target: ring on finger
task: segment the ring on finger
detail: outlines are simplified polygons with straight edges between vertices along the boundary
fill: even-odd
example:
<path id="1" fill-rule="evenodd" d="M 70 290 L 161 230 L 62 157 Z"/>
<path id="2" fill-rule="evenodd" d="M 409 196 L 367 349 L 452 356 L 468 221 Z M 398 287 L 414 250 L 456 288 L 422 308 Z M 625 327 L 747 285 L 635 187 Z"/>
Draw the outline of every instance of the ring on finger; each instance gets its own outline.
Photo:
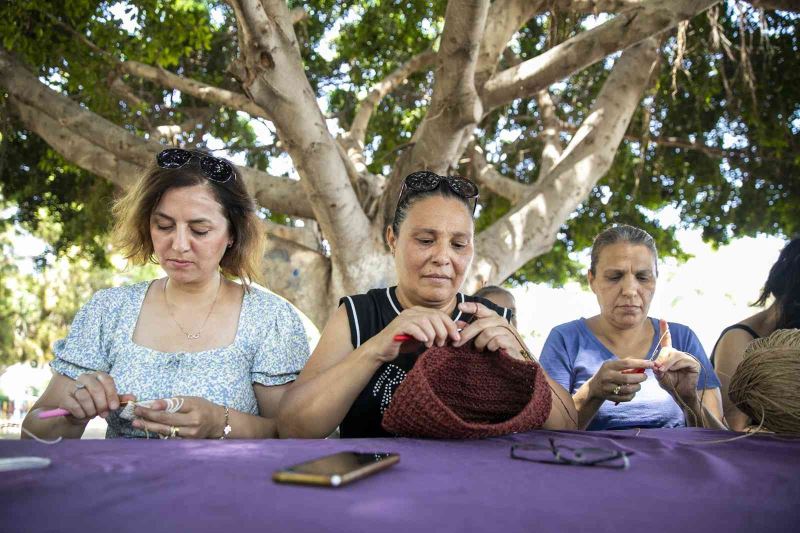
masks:
<path id="1" fill-rule="evenodd" d="M 86 388 L 86 385 L 80 382 L 76 381 L 74 385 L 75 385 L 75 389 L 73 390 L 72 395 L 74 396 L 81 390 Z"/>
<path id="2" fill-rule="evenodd" d="M 621 390 L 621 385 L 617 384 L 612 391 L 614 395 L 619 395 L 619 394 Z"/>
<path id="3" fill-rule="evenodd" d="M 179 428 L 175 426 L 170 426 L 169 431 L 169 436 L 166 438 L 170 438 L 170 439 L 179 437 Z"/>

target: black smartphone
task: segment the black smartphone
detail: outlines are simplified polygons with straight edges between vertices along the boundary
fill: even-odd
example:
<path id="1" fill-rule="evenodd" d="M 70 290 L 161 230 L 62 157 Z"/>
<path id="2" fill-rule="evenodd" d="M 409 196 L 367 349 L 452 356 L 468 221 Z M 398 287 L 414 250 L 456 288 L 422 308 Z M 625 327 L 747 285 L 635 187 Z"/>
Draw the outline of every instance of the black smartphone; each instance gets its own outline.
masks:
<path id="1" fill-rule="evenodd" d="M 344 485 L 389 467 L 399 462 L 399 454 L 393 453 L 365 453 L 350 451 L 345 451 L 294 465 L 274 472 L 272 478 L 275 482 L 286 483 L 305 484 L 335 487 Z"/>

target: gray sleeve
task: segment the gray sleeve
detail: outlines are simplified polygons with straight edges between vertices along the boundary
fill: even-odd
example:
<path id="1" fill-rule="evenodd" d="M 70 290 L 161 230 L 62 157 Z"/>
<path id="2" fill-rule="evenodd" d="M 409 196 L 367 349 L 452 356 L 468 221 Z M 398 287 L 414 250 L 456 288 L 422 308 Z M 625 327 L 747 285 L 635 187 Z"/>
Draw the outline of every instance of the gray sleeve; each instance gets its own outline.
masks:
<path id="1" fill-rule="evenodd" d="M 306 363 L 310 355 L 308 341 L 304 326 L 298 313 L 292 305 L 276 296 L 269 295 L 265 317 L 265 323 L 266 333 L 254 358 L 251 374 L 253 382 L 268 386 L 281 385 L 295 380 Z"/>
<path id="2" fill-rule="evenodd" d="M 109 372 L 112 365 L 109 356 L 109 337 L 111 333 L 109 326 L 109 315 L 113 313 L 109 291 L 105 290 L 96 293 L 87 304 L 82 307 L 76 315 L 70 327 L 67 337 L 56 341 L 53 346 L 53 350 L 55 357 L 50 366 L 54 371 L 73 379 L 86 372 L 95 371 Z"/>

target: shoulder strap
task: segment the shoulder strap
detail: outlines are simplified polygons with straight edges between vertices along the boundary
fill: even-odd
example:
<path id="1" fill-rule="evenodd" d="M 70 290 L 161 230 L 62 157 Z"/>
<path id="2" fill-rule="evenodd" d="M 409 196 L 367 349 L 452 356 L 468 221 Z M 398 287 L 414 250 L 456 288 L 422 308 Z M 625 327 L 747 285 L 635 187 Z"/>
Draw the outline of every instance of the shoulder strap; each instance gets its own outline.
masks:
<path id="1" fill-rule="evenodd" d="M 757 332 L 756 332 L 750 327 L 744 324 L 734 324 L 723 329 L 713 348 L 710 358 L 711 365 L 715 367 L 715 355 L 716 349 L 719 343 L 722 338 L 727 332 L 731 330 L 738 329 L 745 331 L 749 334 L 755 339 L 761 338 L 760 337 Z"/>

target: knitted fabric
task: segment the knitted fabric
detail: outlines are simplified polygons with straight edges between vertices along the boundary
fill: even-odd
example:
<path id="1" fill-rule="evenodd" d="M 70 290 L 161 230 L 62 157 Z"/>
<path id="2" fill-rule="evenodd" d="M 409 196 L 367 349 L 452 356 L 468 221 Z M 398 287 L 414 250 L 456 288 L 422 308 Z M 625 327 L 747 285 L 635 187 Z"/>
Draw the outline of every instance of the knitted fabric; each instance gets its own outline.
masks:
<path id="1" fill-rule="evenodd" d="M 541 427 L 548 417 L 551 409 L 551 391 L 543 370 L 536 362 L 515 359 L 502 352 L 478 352 L 472 346 L 454 347 L 431 347 L 420 356 L 413 368 L 396 390 L 390 403 L 383 416 L 382 425 L 385 430 L 397 436 L 450 439 L 473 439 L 527 431 Z"/>

